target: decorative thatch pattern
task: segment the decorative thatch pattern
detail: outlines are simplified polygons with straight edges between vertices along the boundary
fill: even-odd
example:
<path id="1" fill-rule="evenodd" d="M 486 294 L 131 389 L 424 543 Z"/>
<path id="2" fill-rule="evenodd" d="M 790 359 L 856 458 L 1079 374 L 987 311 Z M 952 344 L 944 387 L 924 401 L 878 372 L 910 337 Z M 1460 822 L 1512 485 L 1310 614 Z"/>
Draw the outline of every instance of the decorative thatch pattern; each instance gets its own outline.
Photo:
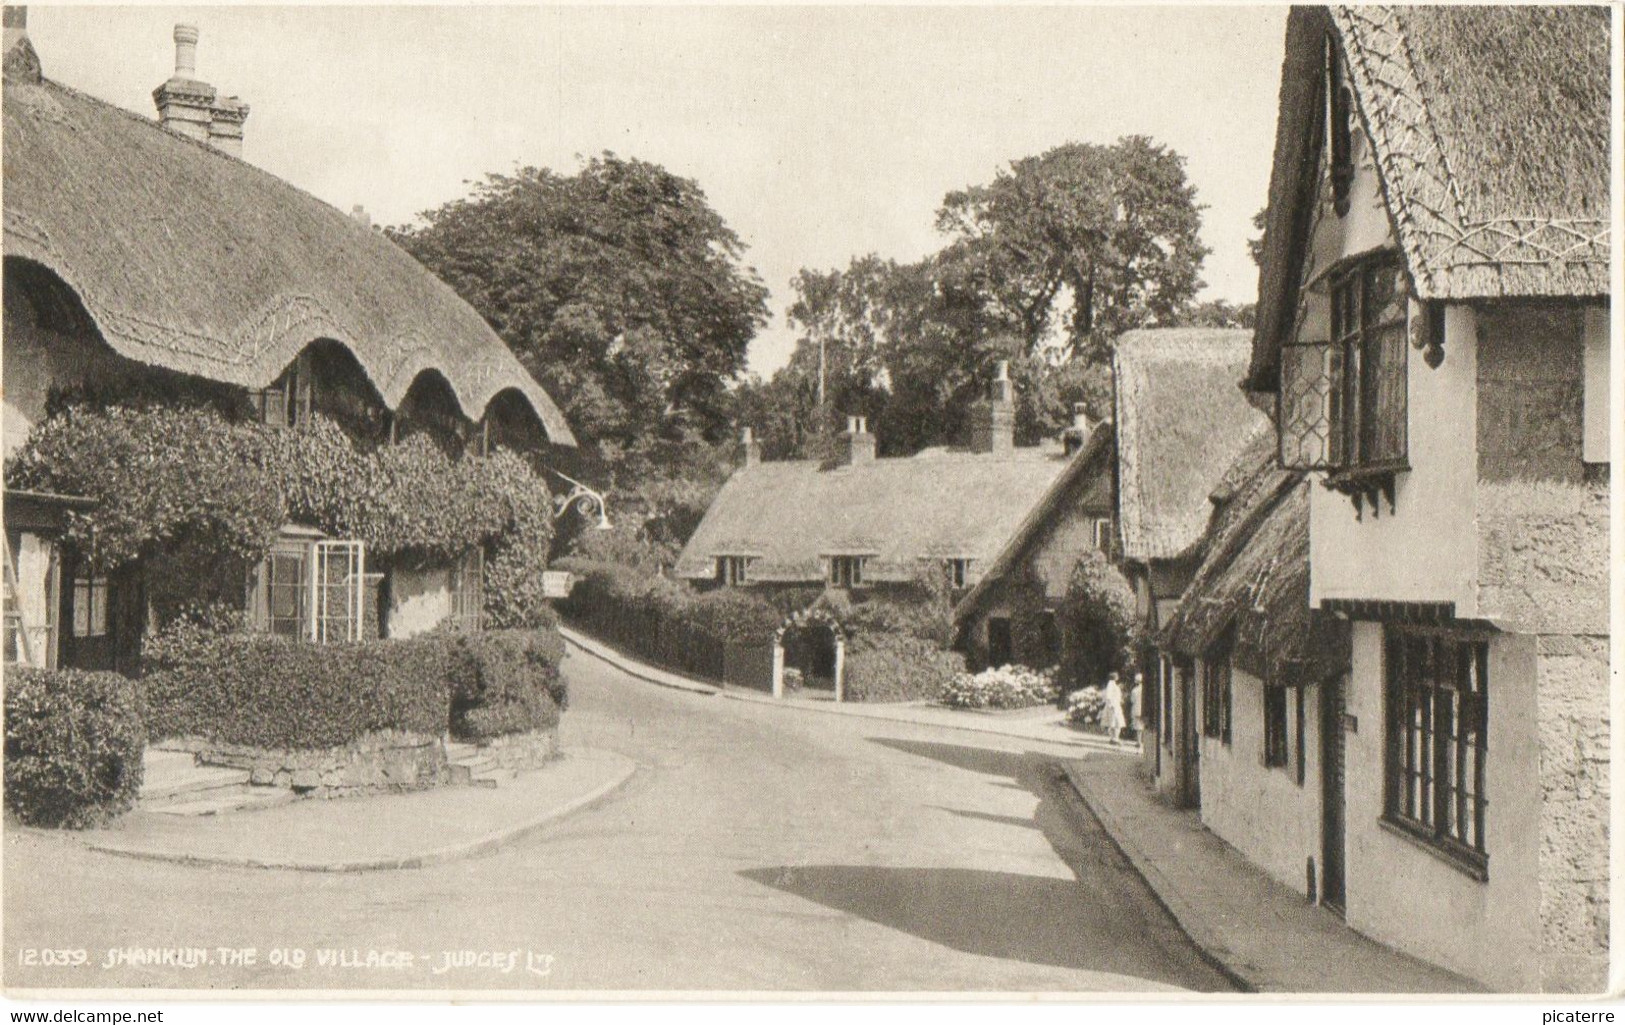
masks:
<path id="1" fill-rule="evenodd" d="M 1393 218 L 1421 299 L 1451 299 L 1530 295 L 1600 295 L 1608 292 L 1609 18 L 1606 7 L 1466 6 L 1333 7 L 1332 18 L 1346 55 L 1363 121 L 1371 138 Z"/>
<path id="2" fill-rule="evenodd" d="M 1603 296 L 1609 291 L 1609 13 L 1604 7 L 1548 6 L 1295 7 L 1288 23 L 1250 386 L 1267 390 L 1275 387 L 1279 347 L 1293 324 L 1298 276 L 1313 205 L 1324 200 L 1318 183 L 1325 40 L 1329 32 L 1345 57 L 1362 126 L 1371 141 L 1385 202 L 1418 297 L 1424 300 Z"/>
<path id="3" fill-rule="evenodd" d="M 1270 684 L 1291 686 L 1319 682 L 1345 669 L 1350 659 L 1348 624 L 1310 608 L 1308 483 L 1303 474 L 1279 469 L 1272 446 L 1254 443 L 1236 461 L 1239 479 L 1231 496 L 1218 507 L 1208 533 L 1203 562 L 1158 638 L 1164 648 L 1193 658 L 1202 656 L 1229 628 L 1235 630 L 1232 657 L 1239 668 Z"/>
<path id="4" fill-rule="evenodd" d="M 1118 438 L 1118 507 L 1124 557 L 1136 561 L 1179 558 L 1200 542 L 1211 511 L 1209 497 L 1239 451 L 1251 440 L 1272 429 L 1268 418 L 1252 406 L 1237 385 L 1245 369 L 1250 339 L 1246 331 L 1203 329 L 1134 330 L 1118 339 L 1114 357 Z"/>
<path id="5" fill-rule="evenodd" d="M 971 558 L 973 575 L 989 564 L 1068 463 L 1059 449 L 1046 447 L 993 455 L 934 450 L 915 456 L 826 468 L 813 461 L 765 462 L 736 471 L 722 488 L 677 562 L 676 575 L 690 579 L 712 579 L 718 555 L 753 556 L 747 572 L 752 582 L 819 582 L 826 572 L 822 556 L 865 555 L 864 582 L 912 581 L 926 562 L 955 558 Z"/>
<path id="6" fill-rule="evenodd" d="M 419 372 L 433 367 L 449 381 L 465 415 L 477 421 L 494 396 L 511 388 L 526 397 L 554 444 L 575 444 L 568 425 L 555 404 L 478 314 L 445 285 L 385 237 L 279 179 L 235 158 L 162 129 L 155 123 L 57 84 L 18 77 L 4 88 L 4 253 L 43 264 L 74 289 L 109 345 L 123 356 L 152 365 L 250 388 L 269 385 L 306 344 L 322 337 L 349 347 L 389 406 L 397 407 Z"/>
<path id="7" fill-rule="evenodd" d="M 1111 473 L 1115 434 L 1111 423 L 1103 423 L 1095 429 L 1086 445 L 1069 463 L 1027 515 L 969 592 L 955 605 L 954 620 L 961 622 L 976 612 L 985 597 L 993 593 L 995 584 L 1020 565 L 1047 525 L 1058 515 L 1064 513 L 1074 496 L 1087 495 L 1090 482 Z"/>

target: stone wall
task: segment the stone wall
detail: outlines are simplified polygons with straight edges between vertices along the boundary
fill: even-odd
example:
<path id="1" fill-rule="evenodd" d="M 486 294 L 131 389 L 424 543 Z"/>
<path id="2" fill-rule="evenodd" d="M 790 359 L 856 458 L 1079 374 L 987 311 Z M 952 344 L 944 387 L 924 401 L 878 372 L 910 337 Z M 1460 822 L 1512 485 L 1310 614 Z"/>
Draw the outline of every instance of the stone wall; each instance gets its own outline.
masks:
<path id="1" fill-rule="evenodd" d="M 1537 642 L 1541 796 L 1539 890 L 1541 929 L 1541 985 L 1545 991 L 1602 992 L 1607 984 L 1609 941 L 1609 849 L 1610 739 L 1608 655 L 1607 637 L 1541 636 Z"/>
<path id="2" fill-rule="evenodd" d="M 199 763 L 248 770 L 253 785 L 280 787 L 322 796 L 344 796 L 354 794 L 419 790 L 447 783 L 451 776 L 442 739 L 395 731 L 380 731 L 338 747 L 310 750 L 277 750 L 209 742 L 196 745 Z"/>
<path id="3" fill-rule="evenodd" d="M 559 756 L 558 732 L 555 728 L 493 738 L 476 745 L 479 760 L 489 769 L 497 769 L 521 771 L 538 768 Z"/>

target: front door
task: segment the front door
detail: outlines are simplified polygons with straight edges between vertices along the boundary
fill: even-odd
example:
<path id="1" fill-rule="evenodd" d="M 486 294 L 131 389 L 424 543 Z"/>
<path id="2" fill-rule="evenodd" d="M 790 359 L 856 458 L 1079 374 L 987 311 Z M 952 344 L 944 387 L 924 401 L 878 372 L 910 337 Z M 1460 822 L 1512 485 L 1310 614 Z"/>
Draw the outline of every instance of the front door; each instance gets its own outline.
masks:
<path id="1" fill-rule="evenodd" d="M 1346 677 L 1340 676 L 1326 682 L 1322 687 L 1321 720 L 1322 814 L 1322 903 L 1341 913 L 1345 905 L 1345 853 L 1344 714 Z"/>
<path id="2" fill-rule="evenodd" d="M 1012 637 L 1011 620 L 1007 617 L 991 617 L 987 622 L 988 638 L 988 663 L 990 667 L 1001 667 L 1012 663 Z"/>
<path id="3" fill-rule="evenodd" d="M 1196 706 L 1196 674 L 1193 666 L 1187 663 L 1177 666 L 1180 707 L 1179 730 L 1175 742 L 1181 754 L 1179 768 L 1181 784 L 1180 791 L 1183 803 L 1188 807 L 1200 808 L 1199 739 Z"/>

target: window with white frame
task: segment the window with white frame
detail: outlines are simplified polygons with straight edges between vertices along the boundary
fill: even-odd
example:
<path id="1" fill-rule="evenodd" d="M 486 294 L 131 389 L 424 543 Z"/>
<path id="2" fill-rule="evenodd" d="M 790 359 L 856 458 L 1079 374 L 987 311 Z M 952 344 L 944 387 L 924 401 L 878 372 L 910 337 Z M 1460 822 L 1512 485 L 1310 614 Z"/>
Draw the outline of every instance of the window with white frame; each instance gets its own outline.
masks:
<path id="1" fill-rule="evenodd" d="M 738 555 L 726 555 L 716 557 L 716 579 L 718 583 L 727 586 L 738 586 L 748 583 L 751 557 Z"/>
<path id="2" fill-rule="evenodd" d="M 366 583 L 364 545 L 358 541 L 336 541 L 283 537 L 250 575 L 250 622 L 259 630 L 292 639 L 320 643 L 337 643 L 362 639 L 365 621 Z"/>
<path id="3" fill-rule="evenodd" d="M 1488 687 L 1488 642 L 1484 638 L 1454 631 L 1390 625 L 1385 629 L 1385 820 L 1442 851 L 1472 874 L 1482 876 L 1488 864 L 1485 843 Z"/>
<path id="4" fill-rule="evenodd" d="M 829 574 L 828 581 L 830 585 L 839 588 L 850 588 L 859 587 L 864 584 L 864 568 L 868 557 L 855 555 L 837 555 L 829 557 Z"/>
<path id="5" fill-rule="evenodd" d="M 966 588 L 971 560 L 967 558 L 950 558 L 945 561 L 945 567 L 948 578 L 952 587 L 956 589 Z"/>

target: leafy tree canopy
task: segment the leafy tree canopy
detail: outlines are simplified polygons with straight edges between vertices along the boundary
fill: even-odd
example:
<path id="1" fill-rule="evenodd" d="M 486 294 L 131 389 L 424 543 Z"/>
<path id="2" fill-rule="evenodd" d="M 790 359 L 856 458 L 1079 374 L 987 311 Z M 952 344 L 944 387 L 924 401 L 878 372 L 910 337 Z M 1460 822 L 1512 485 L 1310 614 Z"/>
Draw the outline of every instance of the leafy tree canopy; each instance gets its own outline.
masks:
<path id="1" fill-rule="evenodd" d="M 607 153 L 591 158 L 573 176 L 533 167 L 487 177 L 470 195 L 423 214 L 423 224 L 391 229 L 389 235 L 450 285 L 488 320 L 563 407 L 575 431 L 587 442 L 633 443 L 637 439 L 689 428 L 715 441 L 729 432 L 729 385 L 744 370 L 748 342 L 767 320 L 766 292 L 754 270 L 741 264 L 745 245 L 710 205 L 698 184 L 651 163 Z"/>

